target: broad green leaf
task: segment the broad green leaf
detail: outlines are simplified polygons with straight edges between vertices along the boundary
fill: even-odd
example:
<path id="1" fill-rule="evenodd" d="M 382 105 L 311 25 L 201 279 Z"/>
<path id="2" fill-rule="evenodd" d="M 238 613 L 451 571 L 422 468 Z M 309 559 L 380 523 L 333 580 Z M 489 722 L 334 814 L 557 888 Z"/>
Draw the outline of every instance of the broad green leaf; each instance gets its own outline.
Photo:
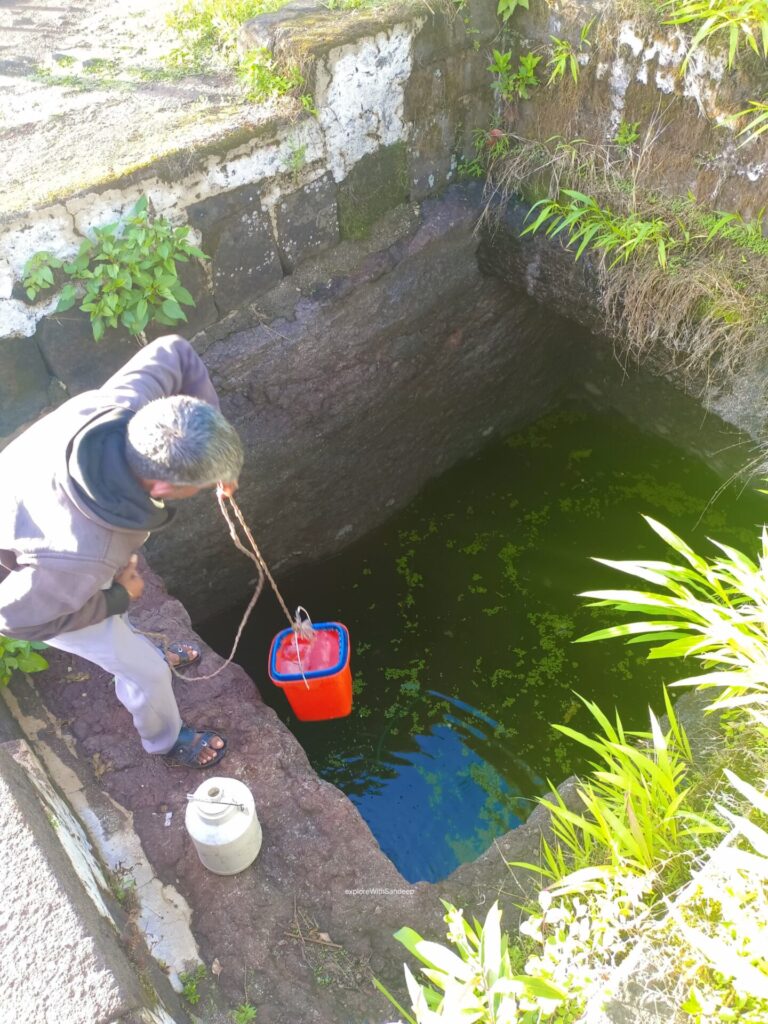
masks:
<path id="1" fill-rule="evenodd" d="M 56 308 L 56 312 L 63 312 L 69 310 L 74 306 L 76 299 L 76 288 L 73 284 L 68 284 L 63 287 Z"/>
<path id="2" fill-rule="evenodd" d="M 472 968 L 453 952 L 440 944 L 422 939 L 416 943 L 415 953 L 426 965 L 464 981 L 468 981 L 473 975 Z"/>
<path id="3" fill-rule="evenodd" d="M 170 298 L 164 301 L 161 308 L 164 315 L 170 319 L 177 320 L 187 320 L 186 316 L 176 299 Z"/>
<path id="4" fill-rule="evenodd" d="M 174 288 L 173 293 L 178 302 L 193 306 L 195 305 L 195 300 L 189 291 L 180 284 Z"/>

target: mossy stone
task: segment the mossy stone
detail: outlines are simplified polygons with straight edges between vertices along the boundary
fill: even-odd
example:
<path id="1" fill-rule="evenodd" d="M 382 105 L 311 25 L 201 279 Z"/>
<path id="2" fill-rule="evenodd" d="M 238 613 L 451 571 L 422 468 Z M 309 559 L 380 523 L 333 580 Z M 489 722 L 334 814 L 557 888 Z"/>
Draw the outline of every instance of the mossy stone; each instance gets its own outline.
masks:
<path id="1" fill-rule="evenodd" d="M 404 143 L 396 143 L 366 155 L 359 161 L 339 187 L 338 206 L 340 235 L 342 239 L 359 239 L 368 237 L 372 226 L 383 214 L 408 200 L 407 150 Z"/>

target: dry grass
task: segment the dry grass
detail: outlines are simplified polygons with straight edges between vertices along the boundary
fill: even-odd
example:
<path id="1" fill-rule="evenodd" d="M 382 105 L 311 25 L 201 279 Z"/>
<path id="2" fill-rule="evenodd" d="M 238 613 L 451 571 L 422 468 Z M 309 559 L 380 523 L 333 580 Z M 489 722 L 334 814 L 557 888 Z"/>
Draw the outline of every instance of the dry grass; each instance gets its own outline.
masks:
<path id="1" fill-rule="evenodd" d="M 665 356 L 667 365 L 676 368 L 687 380 L 698 380 L 706 387 L 716 386 L 718 381 L 735 373 L 756 348 L 765 344 L 767 330 L 761 319 L 764 313 L 764 302 L 760 293 L 749 292 L 714 259 L 702 255 L 666 271 L 648 259 L 603 274 L 602 302 L 606 325 L 620 340 L 622 353 L 627 360 L 639 363 L 650 357 Z"/>
<path id="2" fill-rule="evenodd" d="M 619 357 L 638 364 L 650 358 L 663 369 L 673 367 L 691 385 L 707 392 L 742 368 L 768 340 L 768 298 L 763 287 L 768 271 L 768 253 L 751 250 L 736 237 L 718 234 L 708 239 L 713 211 L 682 197 L 670 197 L 643 187 L 664 149 L 659 144 L 665 130 L 664 115 L 656 114 L 630 153 L 614 145 L 596 145 L 582 139 L 568 141 L 556 135 L 541 143 L 508 133 L 509 152 L 489 161 L 485 208 L 479 225 L 491 235 L 501 221 L 508 201 L 514 196 L 529 202 L 546 197 L 556 199 L 564 188 L 580 191 L 617 216 L 663 219 L 669 230 L 671 258 L 663 269 L 652 250 L 632 257 L 626 264 L 612 266 L 612 260 L 593 251 L 588 257 L 598 273 L 605 332 L 616 340 Z M 557 237 L 565 244 L 566 231 Z"/>

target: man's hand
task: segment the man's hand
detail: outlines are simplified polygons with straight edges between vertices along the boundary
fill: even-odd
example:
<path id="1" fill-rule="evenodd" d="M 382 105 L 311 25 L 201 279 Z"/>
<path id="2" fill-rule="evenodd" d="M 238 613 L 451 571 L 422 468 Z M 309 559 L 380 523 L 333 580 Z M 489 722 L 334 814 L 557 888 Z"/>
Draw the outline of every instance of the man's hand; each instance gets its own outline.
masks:
<path id="1" fill-rule="evenodd" d="M 130 556 L 128 565 L 121 569 L 114 579 L 116 583 L 120 584 L 127 592 L 131 600 L 136 600 L 142 596 L 144 588 L 144 580 L 137 568 L 138 556 L 134 554 Z"/>
<path id="2" fill-rule="evenodd" d="M 233 497 L 238 488 L 238 481 L 228 481 L 230 482 L 219 481 L 217 485 L 217 493 L 229 498 Z"/>

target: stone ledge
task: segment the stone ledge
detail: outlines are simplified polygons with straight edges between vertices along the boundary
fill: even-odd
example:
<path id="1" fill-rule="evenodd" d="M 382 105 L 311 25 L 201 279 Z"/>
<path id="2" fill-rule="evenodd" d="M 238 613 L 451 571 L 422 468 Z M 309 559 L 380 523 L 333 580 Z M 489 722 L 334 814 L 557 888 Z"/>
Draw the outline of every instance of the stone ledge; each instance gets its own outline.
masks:
<path id="1" fill-rule="evenodd" d="M 100 1024 L 142 1022 L 152 1007 L 118 940 L 116 927 L 104 900 L 107 885 L 72 814 L 61 797 L 56 794 L 24 739 L 0 743 L 0 826 L 3 836 L 3 856 L 0 866 L 0 896 L 3 906 L 3 955 L 0 964 L 0 997 L 6 1019 L 21 1021 L 45 1020 L 47 1024 Z"/>

